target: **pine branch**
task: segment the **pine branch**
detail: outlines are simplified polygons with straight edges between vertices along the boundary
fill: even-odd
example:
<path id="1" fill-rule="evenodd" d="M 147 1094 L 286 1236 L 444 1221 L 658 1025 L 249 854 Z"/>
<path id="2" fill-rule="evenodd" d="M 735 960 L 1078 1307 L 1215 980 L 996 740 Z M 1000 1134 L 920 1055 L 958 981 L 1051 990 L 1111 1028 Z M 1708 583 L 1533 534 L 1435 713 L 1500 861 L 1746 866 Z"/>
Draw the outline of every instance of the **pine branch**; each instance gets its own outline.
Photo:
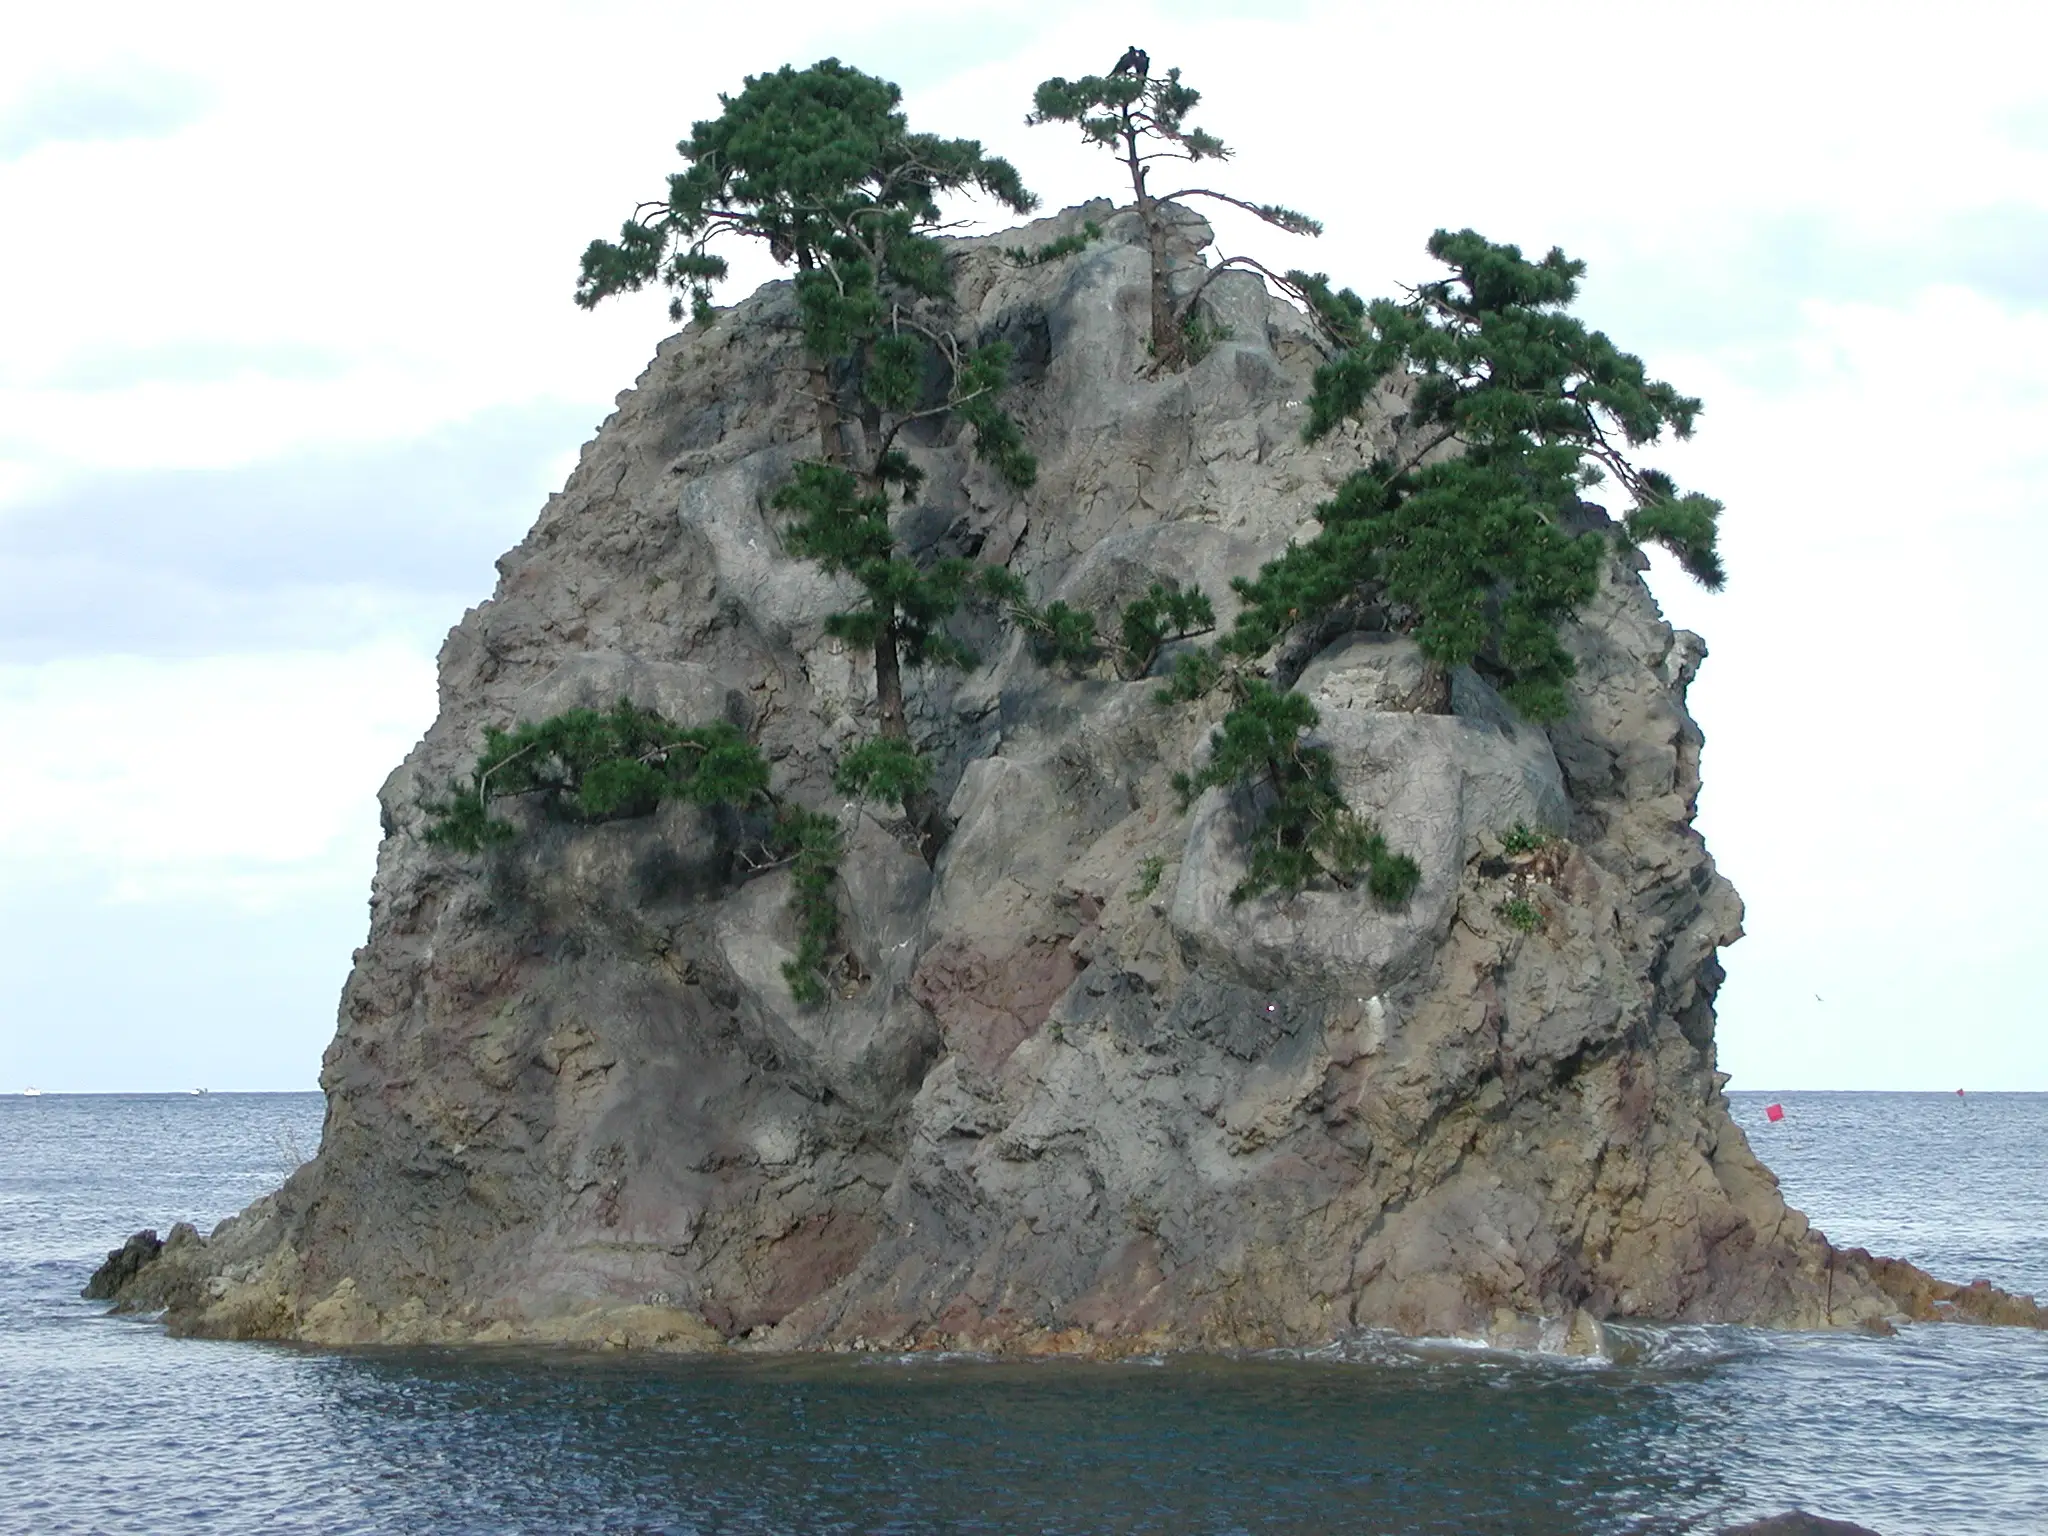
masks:
<path id="1" fill-rule="evenodd" d="M 1321 223 L 1277 205 L 1259 205 L 1231 195 L 1204 188 L 1189 188 L 1159 197 L 1160 202 L 1170 202 L 1189 197 L 1207 197 L 1248 212 L 1268 223 L 1295 233 L 1319 235 L 1322 229 Z"/>

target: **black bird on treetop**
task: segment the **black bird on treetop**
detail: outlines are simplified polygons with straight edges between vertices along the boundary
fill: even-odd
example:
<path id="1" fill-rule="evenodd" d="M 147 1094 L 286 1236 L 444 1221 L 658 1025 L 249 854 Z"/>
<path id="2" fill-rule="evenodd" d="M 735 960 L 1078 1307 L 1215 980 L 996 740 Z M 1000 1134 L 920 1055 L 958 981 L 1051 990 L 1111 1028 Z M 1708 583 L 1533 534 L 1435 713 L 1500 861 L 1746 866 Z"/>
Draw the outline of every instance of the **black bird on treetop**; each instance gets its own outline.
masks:
<path id="1" fill-rule="evenodd" d="M 1112 78 L 1128 74 L 1132 74 L 1139 78 L 1146 78 L 1149 74 L 1149 55 L 1136 45 L 1131 45 L 1120 58 L 1111 73 Z"/>

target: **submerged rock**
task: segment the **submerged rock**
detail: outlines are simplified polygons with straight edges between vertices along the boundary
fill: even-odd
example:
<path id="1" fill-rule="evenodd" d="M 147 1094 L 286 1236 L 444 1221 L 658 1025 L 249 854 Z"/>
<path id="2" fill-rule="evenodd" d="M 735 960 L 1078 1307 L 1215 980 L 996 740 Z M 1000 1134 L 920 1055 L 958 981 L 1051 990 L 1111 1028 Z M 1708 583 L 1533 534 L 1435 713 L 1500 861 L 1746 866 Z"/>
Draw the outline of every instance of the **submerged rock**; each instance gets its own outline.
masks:
<path id="1" fill-rule="evenodd" d="M 1823 1518 L 1798 1511 L 1790 1511 L 1784 1514 L 1725 1529 L 1721 1536 L 1879 1536 L 1878 1532 L 1854 1523 Z"/>
<path id="2" fill-rule="evenodd" d="M 1636 568 L 1616 557 L 1568 642 L 1578 664 L 1570 716 L 1548 729 L 1521 722 L 1476 674 L 1453 678 L 1451 715 L 1413 714 L 1422 672 L 1407 641 L 1343 634 L 1301 663 L 1347 793 L 1423 871 L 1414 899 L 1395 912 L 1338 889 L 1233 905 L 1239 808 L 1216 790 L 1179 816 L 1167 777 L 1200 753 L 1221 706 L 1161 706 L 1152 683 L 1064 677 L 994 630 L 973 637 L 994 661 L 977 674 L 915 674 L 909 704 L 955 826 L 934 867 L 829 783 L 839 747 L 874 726 L 871 666 L 824 631 L 846 589 L 780 550 L 767 499 L 813 440 L 791 287 L 774 283 L 704 327 L 669 338 L 440 655 L 440 718 L 387 784 L 371 920 L 321 1072 L 329 1110 L 320 1155 L 238 1219 L 93 1283 L 187 1332 L 339 1342 L 535 1339 L 664 1348 L 901 1346 L 1098 1352 L 1319 1343 L 1367 1326 L 1590 1350 L 1611 1318 L 1851 1326 L 1921 1309 L 1918 1271 L 1835 1252 L 1790 1208 L 1728 1114 L 1712 1046 L 1718 948 L 1740 936 L 1741 904 L 1692 827 L 1702 738 L 1684 703 L 1704 646 L 1664 624 Z M 1012 341 L 1021 364 L 1013 402 L 1041 468 L 1032 491 L 1004 488 L 949 431 L 907 435 L 931 492 L 905 534 L 917 546 L 1008 566 L 1043 599 L 1108 609 L 1166 578 L 1217 598 L 1312 524 L 1313 508 L 1387 437 L 1380 419 L 1306 446 L 1299 433 L 1318 351 L 1303 318 L 1246 274 L 1214 281 L 1228 336 L 1186 372 L 1155 377 L 1146 352 L 1147 259 L 1134 217 L 1096 206 L 953 250 L 964 331 Z M 746 871 L 714 819 L 685 806 L 600 827 L 534 822 L 510 849 L 471 859 L 425 843 L 426 803 L 471 769 L 485 728 L 624 698 L 688 722 L 732 720 L 763 744 L 781 793 L 842 815 L 844 926 L 860 972 L 820 1007 L 797 1006 L 779 970 L 794 946 L 785 871 Z M 1107 237 L 1067 260 L 1020 268 L 999 249 L 1074 232 L 1085 212 Z M 1537 854 L 1504 852 L 1516 825 L 1555 835 Z M 1501 913 L 1511 896 L 1539 915 L 1528 932 Z"/>

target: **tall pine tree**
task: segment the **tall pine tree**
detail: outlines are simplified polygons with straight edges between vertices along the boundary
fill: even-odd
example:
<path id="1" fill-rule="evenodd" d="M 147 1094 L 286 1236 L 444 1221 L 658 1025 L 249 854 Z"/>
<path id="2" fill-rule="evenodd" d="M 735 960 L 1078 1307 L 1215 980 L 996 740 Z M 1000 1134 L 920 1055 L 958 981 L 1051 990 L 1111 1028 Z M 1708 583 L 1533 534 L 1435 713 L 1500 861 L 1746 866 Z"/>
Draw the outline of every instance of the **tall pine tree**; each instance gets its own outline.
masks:
<path id="1" fill-rule="evenodd" d="M 1231 644 L 1241 654 L 1255 654 L 1283 632 L 1345 600 L 1369 595 L 1415 638 L 1433 670 L 1432 706 L 1446 708 L 1449 670 L 1474 663 L 1491 673 L 1525 715 L 1543 721 L 1564 713 L 1572 664 L 1557 632 L 1594 593 L 1605 542 L 1581 531 L 1581 492 L 1612 482 L 1630 501 L 1616 531 L 1625 542 L 1658 542 L 1710 590 L 1724 583 L 1716 536 L 1721 502 L 1680 490 L 1665 473 L 1639 464 L 1633 454 L 1664 436 L 1690 437 L 1701 403 L 1648 376 L 1643 363 L 1569 313 L 1585 265 L 1554 249 L 1538 262 L 1470 231 L 1438 231 L 1427 246 L 1450 274 L 1420 284 L 1403 300 L 1362 301 L 1348 290 L 1333 294 L 1321 275 L 1291 274 L 1345 348 L 1317 371 L 1304 435 L 1313 442 L 1361 412 L 1376 389 L 1393 382 L 1406 396 L 1397 452 L 1352 475 L 1318 514 L 1322 530 L 1237 588 L 1247 604 Z"/>
<path id="2" fill-rule="evenodd" d="M 1491 676 L 1522 714 L 1542 722 L 1566 713 L 1574 664 L 1559 631 L 1594 594 L 1610 542 L 1592 530 L 1581 493 L 1611 481 L 1630 501 L 1612 534 L 1621 543 L 1659 542 L 1711 590 L 1725 580 L 1716 542 L 1720 503 L 1638 463 L 1634 453 L 1664 436 L 1689 437 L 1701 403 L 1648 376 L 1642 361 L 1568 313 L 1585 266 L 1554 249 L 1538 262 L 1471 232 L 1437 231 L 1427 249 L 1450 273 L 1416 286 L 1404 299 L 1367 302 L 1318 274 L 1288 274 L 1338 349 L 1316 374 L 1303 436 L 1313 442 L 1359 414 L 1384 385 L 1405 401 L 1394 451 L 1352 474 L 1317 512 L 1320 530 L 1235 586 L 1244 607 L 1215 651 L 1184 656 L 1168 696 L 1185 699 L 1224 685 L 1234 699 L 1202 773 L 1181 780 L 1182 794 L 1226 782 L 1264 804 L 1242 896 L 1370 866 L 1382 899 L 1405 895 L 1413 870 L 1346 818 L 1328 763 L 1304 743 L 1316 716 L 1256 676 L 1273 647 L 1294 634 L 1322 636 L 1368 613 L 1415 638 L 1431 679 L 1419 707 L 1448 710 L 1452 669 L 1471 664 Z"/>
<path id="3" fill-rule="evenodd" d="M 1006 347 L 966 345 L 951 327 L 951 279 L 936 229 L 942 196 L 979 190 L 1018 213 L 1035 206 L 1012 167 L 971 141 L 910 132 L 896 86 L 831 60 L 752 78 L 677 146 L 686 168 L 670 176 L 667 199 L 636 208 L 615 241 L 594 240 L 585 251 L 575 299 L 583 308 L 655 284 L 672 290 L 671 319 L 713 323 L 712 297 L 729 268 L 719 243 L 755 239 L 780 263 L 793 267 L 818 447 L 772 499 L 789 516 L 788 549 L 858 583 L 863 603 L 828 619 L 828 631 L 869 650 L 874 660 L 879 735 L 843 753 L 834 776 L 841 792 L 902 803 L 928 860 L 944 835 L 928 764 L 911 742 L 901 683 L 903 665 L 972 664 L 946 623 L 968 595 L 1007 596 L 1002 576 L 958 560 L 918 561 L 905 553 L 891 525 L 892 508 L 915 499 L 923 477 L 900 443 L 906 427 L 959 422 L 981 458 L 1011 485 L 1029 486 L 1037 467 L 1000 400 L 1010 361 Z M 761 749 L 728 726 L 683 727 L 622 701 L 608 714 L 580 709 L 511 731 L 490 730 L 471 776 L 430 806 L 429 841 L 472 854 L 509 841 L 518 830 L 497 808 L 528 799 L 543 817 L 591 823 L 649 814 L 670 799 L 725 809 L 748 830 L 735 855 L 748 869 L 789 868 L 798 947 L 783 971 L 799 1001 L 820 1002 L 842 962 L 835 883 L 844 845 L 836 818 L 773 794 Z"/>
<path id="4" fill-rule="evenodd" d="M 905 427 L 951 417 L 972 433 L 976 453 L 1014 487 L 1029 487 L 1037 469 L 1000 397 L 1010 361 L 1006 346 L 971 347 L 951 329 L 947 260 L 936 237 L 942 195 L 977 191 L 1020 213 L 1036 206 L 1011 165 L 971 141 L 910 132 L 896 86 L 831 60 L 753 78 L 677 147 L 688 167 L 670 177 L 668 199 L 636 209 L 616 241 L 594 241 L 585 253 L 576 299 L 584 307 L 655 282 L 676 291 L 670 313 L 709 320 L 711 296 L 728 265 L 712 246 L 732 237 L 762 241 L 776 261 L 793 266 L 819 434 L 817 453 L 774 498 L 791 517 L 789 548 L 860 584 L 864 603 L 831 619 L 830 632 L 869 649 L 874 663 L 880 743 L 849 754 L 838 772 L 842 789 L 902 798 L 927 857 L 934 857 L 944 829 L 910 736 L 903 694 L 903 665 L 970 663 L 945 623 L 977 586 L 965 561 L 920 562 L 904 552 L 892 528 L 892 511 L 917 496 L 923 476 L 899 444 Z"/>
<path id="5" fill-rule="evenodd" d="M 1038 85 L 1028 125 L 1058 122 L 1077 124 L 1086 142 L 1111 150 L 1123 162 L 1130 180 L 1135 205 L 1147 236 L 1150 259 L 1150 318 L 1152 351 L 1159 367 L 1172 368 L 1188 360 L 1188 328 L 1196 313 L 1200 292 L 1176 301 L 1168 263 L 1170 231 L 1164 205 L 1197 198 L 1225 204 L 1292 233 L 1319 235 L 1323 226 L 1307 215 L 1279 205 L 1255 203 L 1209 188 L 1186 187 L 1162 194 L 1152 191 L 1150 173 L 1157 161 L 1197 162 L 1228 159 L 1231 153 L 1221 140 L 1186 121 L 1202 99 L 1200 93 L 1183 82 L 1177 67 L 1156 78 L 1142 72 L 1150 63 L 1146 59 L 1137 70 L 1070 80 L 1057 76 Z M 1209 275 L 1237 266 L 1266 270 L 1248 257 L 1228 256 L 1221 259 Z M 1285 287 L 1286 279 L 1265 273 Z"/>

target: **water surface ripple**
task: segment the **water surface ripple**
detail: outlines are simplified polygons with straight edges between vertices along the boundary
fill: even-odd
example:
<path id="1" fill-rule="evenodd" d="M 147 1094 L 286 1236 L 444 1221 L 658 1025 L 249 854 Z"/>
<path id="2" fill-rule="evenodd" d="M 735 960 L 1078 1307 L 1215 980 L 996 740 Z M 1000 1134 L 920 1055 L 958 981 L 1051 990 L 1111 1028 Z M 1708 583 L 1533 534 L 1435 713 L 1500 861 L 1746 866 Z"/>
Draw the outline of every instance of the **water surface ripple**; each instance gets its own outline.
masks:
<path id="1" fill-rule="evenodd" d="M 1908 1329 L 1895 1339 L 1698 1327 L 1618 1330 L 1618 1362 L 1586 1364 L 1366 1337 L 1313 1355 L 1092 1365 L 877 1358 L 691 1360 L 513 1350 L 332 1352 L 166 1339 L 152 1324 L 108 1317 L 75 1293 L 100 1253 L 136 1227 L 223 1216 L 274 1184 L 318 1135 L 317 1095 L 0 1098 L 0 1532 L 467 1533 L 1036 1533 L 1640 1533 L 1702 1530 L 1797 1504 L 1900 1536 L 2048 1532 L 2048 1335 L 1955 1327 Z M 1786 1120 L 1767 1125 L 1761 1095 L 1736 1096 L 1737 1113 L 1797 1204 L 1840 1241 L 1903 1255 L 1950 1276 L 2048 1293 L 2048 1095 L 1785 1095 Z"/>

